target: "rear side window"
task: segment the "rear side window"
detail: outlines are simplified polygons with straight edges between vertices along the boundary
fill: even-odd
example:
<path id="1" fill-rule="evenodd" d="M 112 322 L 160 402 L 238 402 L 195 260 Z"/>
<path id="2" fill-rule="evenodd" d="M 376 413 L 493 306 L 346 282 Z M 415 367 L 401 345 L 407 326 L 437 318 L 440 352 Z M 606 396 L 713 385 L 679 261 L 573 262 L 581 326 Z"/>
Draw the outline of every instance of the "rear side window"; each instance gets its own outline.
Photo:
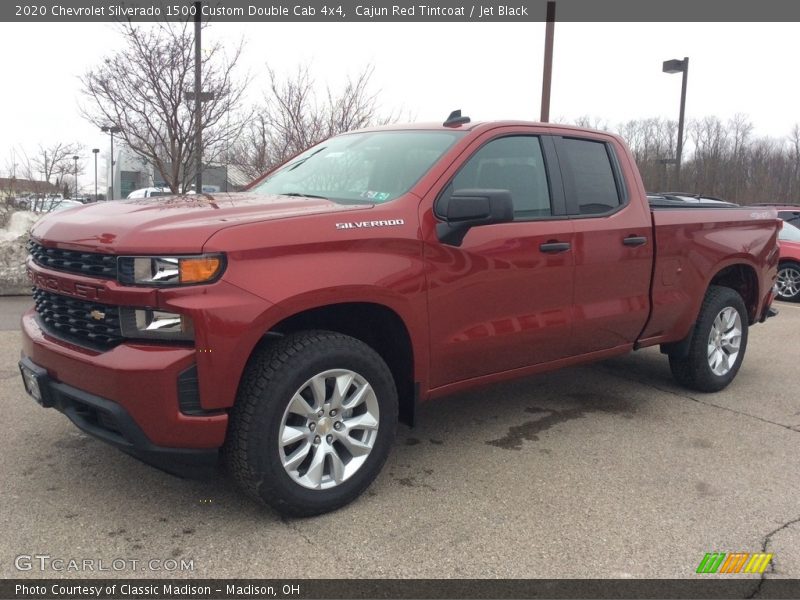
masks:
<path id="1" fill-rule="evenodd" d="M 621 201 L 610 157 L 606 143 L 574 138 L 563 138 L 558 151 L 560 163 L 567 163 L 572 175 L 572 194 L 577 203 L 578 214 L 586 215 L 607 213 L 620 206 Z"/>
<path id="2" fill-rule="evenodd" d="M 800 210 L 798 211 L 778 211 L 778 217 L 796 226 L 800 226 Z"/>
<path id="3" fill-rule="evenodd" d="M 511 191 L 514 208 L 515 220 L 524 220 L 552 216 L 550 195 L 543 156 L 539 138 L 534 136 L 512 136 L 493 140 L 482 147 L 464 164 L 449 186 L 449 192 L 462 189 L 502 189 Z"/>

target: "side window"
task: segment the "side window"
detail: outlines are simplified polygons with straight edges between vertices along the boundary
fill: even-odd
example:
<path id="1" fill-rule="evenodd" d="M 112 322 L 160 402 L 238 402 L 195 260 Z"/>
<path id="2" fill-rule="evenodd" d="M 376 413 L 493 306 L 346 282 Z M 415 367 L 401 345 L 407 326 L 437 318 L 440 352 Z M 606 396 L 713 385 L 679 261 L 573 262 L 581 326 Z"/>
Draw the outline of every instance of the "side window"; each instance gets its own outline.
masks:
<path id="1" fill-rule="evenodd" d="M 568 164 L 573 177 L 573 193 L 577 201 L 579 214 L 598 214 L 608 212 L 616 208 L 621 204 L 620 197 L 606 144 L 602 142 L 571 138 L 562 138 L 561 144 L 559 148 L 559 160 Z"/>
<path id="2" fill-rule="evenodd" d="M 448 187 L 452 191 L 463 189 L 501 189 L 510 190 L 514 206 L 515 221 L 552 216 L 550 195 L 540 141 L 536 136 L 513 136 L 493 140 L 478 150 L 462 167 Z"/>

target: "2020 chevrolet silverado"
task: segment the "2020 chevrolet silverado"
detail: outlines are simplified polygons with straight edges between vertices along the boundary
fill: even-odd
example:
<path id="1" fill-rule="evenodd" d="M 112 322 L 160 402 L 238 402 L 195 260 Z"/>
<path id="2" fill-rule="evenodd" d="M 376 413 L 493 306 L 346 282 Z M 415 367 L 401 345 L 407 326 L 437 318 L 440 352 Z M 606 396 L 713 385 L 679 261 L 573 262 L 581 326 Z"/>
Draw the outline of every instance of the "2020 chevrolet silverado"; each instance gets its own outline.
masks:
<path id="1" fill-rule="evenodd" d="M 649 205 L 632 156 L 620 137 L 590 130 L 524 122 L 471 123 L 457 115 L 443 124 L 378 128 L 341 135 L 320 143 L 264 176 L 243 193 L 136 199 L 86 206 L 41 219 L 32 230 L 28 263 L 36 307 L 23 316 L 22 374 L 27 391 L 44 406 L 59 409 L 84 431 L 171 472 L 188 473 L 223 456 L 236 480 L 251 495 L 290 515 L 311 515 L 335 509 L 356 498 L 377 475 L 389 453 L 398 419 L 412 422 L 416 403 L 479 385 L 619 355 L 659 344 L 680 384 L 709 393 L 728 386 L 743 362 L 749 327 L 768 317 L 776 277 L 778 221 L 774 210 L 670 203 Z"/>

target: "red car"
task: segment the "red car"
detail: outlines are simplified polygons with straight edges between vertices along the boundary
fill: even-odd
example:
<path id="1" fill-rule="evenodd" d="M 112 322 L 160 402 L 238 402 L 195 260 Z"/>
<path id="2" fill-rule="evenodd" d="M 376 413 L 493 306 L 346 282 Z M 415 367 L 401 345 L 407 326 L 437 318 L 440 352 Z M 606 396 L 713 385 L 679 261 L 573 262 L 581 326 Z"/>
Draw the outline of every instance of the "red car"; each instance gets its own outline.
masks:
<path id="1" fill-rule="evenodd" d="M 779 234 L 780 258 L 777 281 L 777 295 L 780 299 L 790 301 L 800 301 L 800 229 L 788 221 L 784 221 L 783 226 Z"/>
<path id="2" fill-rule="evenodd" d="M 776 278 L 778 221 L 775 210 L 673 202 L 649 204 L 632 154 L 618 135 L 577 128 L 524 122 L 474 123 L 455 113 L 445 123 L 361 130 L 323 141 L 265 176 L 244 193 L 132 199 L 86 206 L 43 218 L 34 227 L 27 267 L 34 286 L 35 309 L 23 316 L 21 370 L 27 391 L 41 404 L 61 411 L 83 430 L 157 466 L 183 474 L 223 457 L 244 491 L 290 515 L 310 515 L 332 510 L 358 497 L 378 474 L 392 446 L 397 419 L 412 422 L 417 403 L 476 386 L 624 354 L 639 348 L 660 345 L 678 382 L 704 392 L 720 391 L 734 379 L 744 359 L 749 327 L 768 318 Z"/>

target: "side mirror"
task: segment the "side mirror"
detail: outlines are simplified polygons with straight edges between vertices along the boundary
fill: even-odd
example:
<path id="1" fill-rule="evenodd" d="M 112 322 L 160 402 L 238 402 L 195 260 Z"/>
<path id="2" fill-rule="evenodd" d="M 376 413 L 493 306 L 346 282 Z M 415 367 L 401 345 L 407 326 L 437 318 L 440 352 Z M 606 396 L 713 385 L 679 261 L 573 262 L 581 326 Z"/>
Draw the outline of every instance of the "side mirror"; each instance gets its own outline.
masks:
<path id="1" fill-rule="evenodd" d="M 444 221 L 437 224 L 436 230 L 439 240 L 443 243 L 455 246 L 460 246 L 468 230 L 472 227 L 513 221 L 514 213 L 512 198 L 509 190 L 491 189 L 460 189 L 441 197 L 436 208 L 436 215 Z"/>

